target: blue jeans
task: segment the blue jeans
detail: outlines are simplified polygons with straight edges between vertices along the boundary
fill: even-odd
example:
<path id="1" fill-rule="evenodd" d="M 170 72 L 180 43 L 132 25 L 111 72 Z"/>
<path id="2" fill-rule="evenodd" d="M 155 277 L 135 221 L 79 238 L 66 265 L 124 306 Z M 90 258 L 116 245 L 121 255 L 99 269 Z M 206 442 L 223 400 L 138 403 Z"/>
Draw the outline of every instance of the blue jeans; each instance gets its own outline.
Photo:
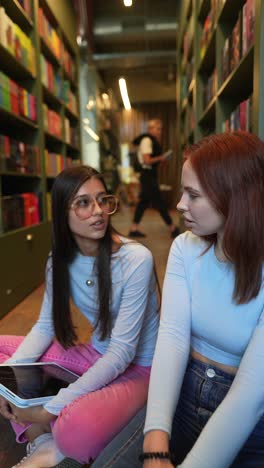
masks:
<path id="1" fill-rule="evenodd" d="M 182 387 L 180 398 L 174 418 L 171 437 L 171 450 L 176 454 L 178 465 L 182 462 L 194 444 L 200 433 L 210 417 L 226 395 L 233 381 L 233 376 L 213 366 L 191 359 L 188 365 Z M 143 431 L 145 415 L 144 407 L 102 452 L 93 464 L 91 468 L 139 468 L 143 465 L 138 461 L 138 455 L 142 452 L 143 440 Z M 233 468 L 264 468 L 264 415 L 262 417 L 239 453 L 231 466 Z M 221 468 L 230 468 L 224 466 Z"/>

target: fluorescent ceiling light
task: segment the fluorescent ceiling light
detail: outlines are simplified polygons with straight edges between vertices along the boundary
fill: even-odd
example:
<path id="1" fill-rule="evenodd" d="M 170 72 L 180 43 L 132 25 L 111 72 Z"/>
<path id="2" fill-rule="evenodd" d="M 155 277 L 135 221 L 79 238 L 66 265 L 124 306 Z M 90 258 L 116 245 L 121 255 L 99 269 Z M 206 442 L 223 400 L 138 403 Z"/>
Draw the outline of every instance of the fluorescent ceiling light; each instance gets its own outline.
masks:
<path id="1" fill-rule="evenodd" d="M 152 31 L 175 30 L 178 28 L 178 24 L 175 22 L 169 22 L 165 23 L 146 23 L 145 25 L 145 29 L 148 31 Z"/>
<path id="2" fill-rule="evenodd" d="M 99 141 L 99 137 L 88 125 L 84 125 L 84 128 L 87 133 L 96 141 Z"/>
<path id="3" fill-rule="evenodd" d="M 97 35 L 103 35 L 108 34 L 121 33 L 123 28 L 122 29 L 122 25 L 118 24 L 112 24 L 107 25 L 99 25 L 94 28 L 94 33 Z"/>
<path id="4" fill-rule="evenodd" d="M 124 78 L 120 78 L 119 81 L 119 83 L 120 91 L 124 106 L 126 110 L 130 110 L 131 108 L 130 100 L 129 99 L 127 90 L 126 81 Z"/>
<path id="5" fill-rule="evenodd" d="M 132 6 L 132 0 L 124 0 L 124 6 L 128 7 Z"/>

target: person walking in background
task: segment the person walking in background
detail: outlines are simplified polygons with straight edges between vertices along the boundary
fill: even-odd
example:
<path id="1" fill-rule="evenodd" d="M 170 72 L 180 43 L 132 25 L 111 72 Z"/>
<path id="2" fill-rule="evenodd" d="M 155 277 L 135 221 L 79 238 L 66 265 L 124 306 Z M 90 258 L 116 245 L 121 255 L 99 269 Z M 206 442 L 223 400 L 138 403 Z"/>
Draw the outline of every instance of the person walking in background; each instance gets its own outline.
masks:
<path id="1" fill-rule="evenodd" d="M 264 464 L 264 290 L 263 286 L 264 238 L 264 143 L 255 135 L 245 132 L 238 132 L 208 136 L 185 151 L 182 173 L 182 195 L 177 207 L 182 215 L 188 231 L 177 237 L 171 246 L 163 288 L 161 318 L 157 342 L 152 367 L 143 442 L 144 409 L 138 412 L 131 422 L 104 451 L 93 467 L 130 468 L 169 468 L 173 466 L 185 468 L 262 468 Z M 107 465 L 106 458 L 113 462 Z"/>
<path id="2" fill-rule="evenodd" d="M 128 235 L 131 237 L 136 238 L 145 237 L 145 234 L 140 231 L 138 227 L 141 220 L 146 209 L 150 206 L 158 210 L 162 218 L 169 228 L 172 238 L 175 238 L 179 233 L 179 229 L 175 226 L 164 201 L 159 187 L 158 176 L 158 165 L 168 159 L 169 152 L 163 154 L 160 142 L 162 130 L 162 122 L 158 119 L 153 119 L 148 122 L 148 132 L 139 136 L 134 140 L 134 144 L 138 146 L 138 159 L 141 165 L 140 178 L 141 188 L 141 192 L 139 196 L 139 201 L 136 207 L 132 226 Z"/>
<path id="3" fill-rule="evenodd" d="M 100 132 L 99 146 L 100 164 L 100 170 L 104 175 L 104 179 L 106 183 L 108 189 L 111 193 L 115 193 L 120 183 L 120 180 L 118 172 L 118 166 L 121 162 L 120 146 L 117 137 L 113 131 L 111 122 L 110 118 L 106 118 L 104 122 L 102 130 Z"/>
<path id="4" fill-rule="evenodd" d="M 26 337 L 0 336 L 0 362 L 13 363 L 24 363 L 41 361 L 58 363 L 80 376 L 75 382 L 63 389 L 45 405 L 21 410 L 0 397 L 0 414 L 12 422 L 18 442 L 28 441 L 28 455 L 16 466 L 22 468 L 52 467 L 57 464 L 66 456 L 84 463 L 96 458 L 105 445 L 120 431 L 146 402 L 150 370 L 158 328 L 158 305 L 152 255 L 147 248 L 120 235 L 111 226 L 110 217 L 117 210 L 117 197 L 108 194 L 104 180 L 96 170 L 86 166 L 77 166 L 65 170 L 56 177 L 52 190 L 52 251 L 49 257 L 46 270 L 46 288 L 39 319 Z M 70 298 L 95 329 L 90 343 L 78 345 L 70 310 Z"/>

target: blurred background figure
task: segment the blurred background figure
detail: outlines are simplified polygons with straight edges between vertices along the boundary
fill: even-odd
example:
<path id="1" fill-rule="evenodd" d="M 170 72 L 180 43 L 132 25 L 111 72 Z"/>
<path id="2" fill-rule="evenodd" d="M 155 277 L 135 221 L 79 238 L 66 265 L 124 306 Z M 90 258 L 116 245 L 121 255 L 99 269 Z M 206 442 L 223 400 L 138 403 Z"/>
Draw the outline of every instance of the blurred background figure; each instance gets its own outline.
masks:
<path id="1" fill-rule="evenodd" d="M 148 131 L 135 138 L 133 143 L 138 146 L 137 153 L 138 163 L 141 167 L 140 174 L 141 191 L 139 197 L 139 201 L 137 205 L 129 235 L 131 237 L 145 237 L 145 234 L 138 229 L 138 226 L 146 209 L 151 206 L 157 210 L 168 227 L 172 238 L 176 237 L 179 233 L 178 229 L 175 225 L 168 211 L 165 201 L 163 200 L 159 185 L 158 176 L 158 168 L 159 164 L 164 163 L 172 156 L 172 152 L 163 153 L 161 145 L 162 123 L 160 119 L 153 119 L 148 121 Z"/>
<path id="2" fill-rule="evenodd" d="M 120 148 L 118 139 L 113 130 L 110 118 L 106 118 L 103 123 L 103 127 L 100 133 L 99 147 L 100 161 L 100 169 L 104 176 L 107 186 L 108 190 L 115 193 L 120 182 L 118 171 L 118 164 L 119 166 L 121 161 Z"/>

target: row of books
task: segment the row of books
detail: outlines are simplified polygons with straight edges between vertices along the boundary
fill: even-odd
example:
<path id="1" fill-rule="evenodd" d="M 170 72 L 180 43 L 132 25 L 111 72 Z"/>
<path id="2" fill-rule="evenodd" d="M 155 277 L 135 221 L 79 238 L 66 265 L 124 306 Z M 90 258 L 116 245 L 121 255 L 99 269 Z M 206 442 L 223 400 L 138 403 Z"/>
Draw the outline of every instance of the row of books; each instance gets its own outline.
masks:
<path id="1" fill-rule="evenodd" d="M 51 152 L 47 149 L 45 149 L 44 153 L 45 167 L 45 171 L 47 176 L 51 177 L 55 177 L 65 168 L 71 166 L 71 158 L 66 158 L 65 159 L 63 155 L 57 153 Z"/>
<path id="2" fill-rule="evenodd" d="M 75 63 L 70 54 L 67 50 L 64 44 L 63 45 L 63 67 L 66 72 L 72 81 L 74 81 L 76 78 L 76 67 Z"/>
<path id="3" fill-rule="evenodd" d="M 30 18 L 32 18 L 32 11 L 31 4 L 31 0 L 18 0 L 18 1 L 20 5 L 25 11 L 26 13 L 29 17 Z"/>
<path id="4" fill-rule="evenodd" d="M 42 105 L 43 110 L 44 126 L 44 130 L 60 139 L 64 138 L 63 137 L 63 133 L 62 120 L 60 115 L 56 112 L 51 109 L 44 103 Z"/>
<path id="5" fill-rule="evenodd" d="M 27 144 L 21 141 L 16 140 L 6 135 L 0 135 L 0 170 L 4 172 L 15 172 L 25 174 L 40 174 L 40 161 L 39 148 L 35 146 Z"/>
<path id="6" fill-rule="evenodd" d="M 40 208 L 39 197 L 34 193 L 28 192 L 14 195 L 4 196 L 1 198 L 2 204 L 2 210 L 3 228 L 4 232 L 23 227 L 29 226 L 40 223 Z"/>
<path id="7" fill-rule="evenodd" d="M 4 8 L 0 6 L 0 44 L 4 47 L 21 63 L 35 76 L 36 70 L 35 50 L 32 44 L 31 40 L 21 29 L 6 13 Z"/>
<path id="8" fill-rule="evenodd" d="M 210 10 L 204 22 L 200 41 L 200 59 L 202 60 L 205 54 L 207 47 L 208 44 L 211 38 L 212 32 L 214 28 L 216 19 L 217 18 L 217 14 L 219 10 L 219 1 L 217 0 L 211 0 L 210 5 Z"/>
<path id="9" fill-rule="evenodd" d="M 62 54 L 62 42 L 56 30 L 52 26 L 47 18 L 44 13 L 42 8 L 38 8 L 38 15 L 39 33 L 40 35 L 45 41 L 55 56 L 58 60 L 61 58 Z"/>
<path id="10" fill-rule="evenodd" d="M 77 99 L 76 95 L 72 92 L 70 85 L 70 83 L 68 80 L 64 80 L 63 85 L 63 100 L 67 106 L 70 111 L 74 114 L 77 115 L 78 109 L 77 103 Z"/>
<path id="11" fill-rule="evenodd" d="M 0 106 L 4 109 L 17 115 L 25 117 L 30 119 L 36 121 L 37 117 L 36 98 L 25 89 L 20 86 L 6 75 L 0 71 Z"/>
<path id="12" fill-rule="evenodd" d="M 247 0 L 239 14 L 237 20 L 230 36 L 225 41 L 222 53 L 221 64 L 221 78 L 223 82 L 238 64 L 247 51 L 254 42 L 255 24 L 255 0 Z"/>
<path id="13" fill-rule="evenodd" d="M 41 76 L 42 84 L 46 86 L 51 92 L 51 93 L 59 99 L 62 99 L 63 91 L 63 81 L 61 75 L 56 71 L 51 63 L 41 54 L 40 58 L 41 66 Z"/>
<path id="14" fill-rule="evenodd" d="M 51 63 L 41 54 L 41 77 L 43 85 L 47 87 L 54 96 L 63 101 L 64 101 L 68 108 L 72 113 L 77 114 L 77 99 L 76 95 L 72 92 L 71 88 L 71 84 L 69 80 L 63 78 L 60 73 L 56 71 Z"/>
<path id="15" fill-rule="evenodd" d="M 222 125 L 222 131 L 225 132 L 231 131 L 238 130 L 252 131 L 252 95 L 246 100 L 245 100 L 239 104 L 235 110 L 231 113 L 229 118 L 224 121 Z"/>
<path id="16" fill-rule="evenodd" d="M 65 142 L 76 148 L 79 148 L 79 133 L 78 128 L 75 127 L 71 127 L 69 119 L 65 118 Z"/>
<path id="17" fill-rule="evenodd" d="M 206 84 L 203 89 L 203 108 L 205 109 L 215 95 L 217 91 L 217 71 L 215 68 L 213 72 L 208 79 Z"/>
<path id="18" fill-rule="evenodd" d="M 44 153 L 45 163 L 45 167 L 46 175 L 50 177 L 55 177 L 64 169 L 68 167 L 79 165 L 81 164 L 81 163 L 80 159 L 73 159 L 69 157 L 64 158 L 63 155 L 57 153 L 51 152 L 47 149 L 46 148 Z"/>
<path id="19" fill-rule="evenodd" d="M 65 70 L 72 80 L 74 80 L 76 75 L 76 69 L 74 61 L 69 52 L 66 48 L 62 40 L 55 29 L 51 24 L 44 13 L 42 8 L 39 8 L 38 12 L 39 30 L 40 35 L 51 50 L 57 59 L 62 65 Z"/>

